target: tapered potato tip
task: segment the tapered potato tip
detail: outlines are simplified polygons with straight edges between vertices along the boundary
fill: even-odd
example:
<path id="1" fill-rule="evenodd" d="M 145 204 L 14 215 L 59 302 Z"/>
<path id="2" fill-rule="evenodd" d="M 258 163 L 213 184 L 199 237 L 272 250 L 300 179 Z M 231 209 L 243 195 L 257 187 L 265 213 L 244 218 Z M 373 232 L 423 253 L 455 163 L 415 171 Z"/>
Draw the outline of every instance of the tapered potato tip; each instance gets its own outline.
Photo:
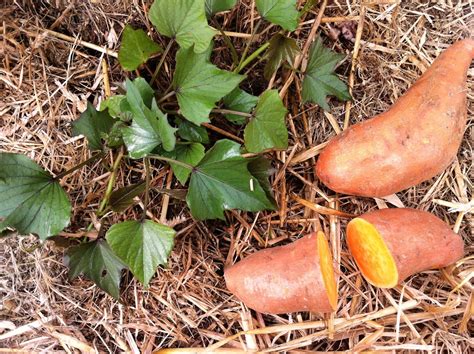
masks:
<path id="1" fill-rule="evenodd" d="M 276 314 L 300 311 L 308 311 L 324 313 L 335 311 L 337 304 L 337 289 L 331 253 L 324 233 L 318 232 L 306 236 L 288 245 L 264 249 L 253 254 L 225 270 L 226 287 L 238 298 L 249 307 L 259 312 Z"/>
<path id="2" fill-rule="evenodd" d="M 455 43 L 443 52 L 439 56 L 417 82 L 385 112 L 365 121 L 353 125 L 331 140 L 319 156 L 316 167 L 316 173 L 321 182 L 336 192 L 369 197 L 383 197 L 411 187 L 429 179 L 444 171 L 455 158 L 463 137 L 467 119 L 467 91 L 466 84 L 467 72 L 474 56 L 474 40 L 468 39 Z"/>
<path id="3" fill-rule="evenodd" d="M 413 274 L 427 270 L 445 267 L 455 262 L 464 256 L 464 247 L 462 238 L 451 230 L 442 220 L 427 212 L 405 208 L 398 209 L 383 209 L 368 213 L 352 220 L 347 227 L 347 241 L 349 249 L 359 269 L 367 281 L 375 286 L 385 288 L 392 288 Z"/>

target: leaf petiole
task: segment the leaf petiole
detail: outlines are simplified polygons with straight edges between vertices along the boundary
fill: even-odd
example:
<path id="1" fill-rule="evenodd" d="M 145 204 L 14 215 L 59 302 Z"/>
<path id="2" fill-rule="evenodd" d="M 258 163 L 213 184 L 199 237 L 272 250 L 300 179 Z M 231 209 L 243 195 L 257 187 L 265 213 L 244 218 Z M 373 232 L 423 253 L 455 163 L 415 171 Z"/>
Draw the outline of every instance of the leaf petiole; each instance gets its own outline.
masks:
<path id="1" fill-rule="evenodd" d="M 150 162 L 148 157 L 144 157 L 145 175 L 145 190 L 144 205 L 143 210 L 142 219 L 143 221 L 146 217 L 146 213 L 149 200 L 150 180 L 151 176 L 150 171 Z"/>
<path id="2" fill-rule="evenodd" d="M 242 65 L 245 60 L 250 47 L 250 46 L 255 38 L 258 30 L 262 23 L 262 17 L 257 23 L 255 26 L 250 38 L 247 43 L 241 58 L 239 64 L 235 70 L 234 69 L 234 73 L 238 73 L 243 67 Z"/>
<path id="3" fill-rule="evenodd" d="M 150 158 L 155 159 L 169 163 L 172 163 L 191 170 L 195 167 L 187 163 L 170 158 L 159 155 L 153 154 L 152 154 L 147 156 Z"/>
<path id="4" fill-rule="evenodd" d="M 112 194 L 118 169 L 120 165 L 120 163 L 123 157 L 123 149 L 119 149 L 119 153 L 114 161 L 111 174 L 110 176 L 105 194 L 97 211 L 97 216 L 101 217 L 103 214 L 109 201 L 111 194 Z"/>
<path id="5" fill-rule="evenodd" d="M 66 176 L 72 173 L 90 163 L 96 160 L 105 156 L 105 152 L 102 151 L 98 153 L 94 155 L 93 155 L 89 158 L 75 166 L 70 169 L 58 174 L 53 179 L 57 181 Z"/>
<path id="6" fill-rule="evenodd" d="M 264 51 L 269 47 L 270 43 L 268 42 L 265 43 L 257 49 L 242 62 L 239 65 L 236 69 L 235 72 L 239 72 L 244 68 L 251 62 L 255 59 Z"/>

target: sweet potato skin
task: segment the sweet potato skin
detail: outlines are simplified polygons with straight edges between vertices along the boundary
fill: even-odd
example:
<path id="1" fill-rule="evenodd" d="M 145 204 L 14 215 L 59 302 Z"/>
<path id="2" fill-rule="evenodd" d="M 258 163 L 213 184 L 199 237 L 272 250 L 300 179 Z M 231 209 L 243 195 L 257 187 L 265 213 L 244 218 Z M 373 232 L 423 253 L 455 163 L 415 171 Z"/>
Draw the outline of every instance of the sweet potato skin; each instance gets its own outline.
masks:
<path id="1" fill-rule="evenodd" d="M 316 172 L 320 180 L 332 190 L 342 193 L 372 197 L 381 197 L 395 193 L 429 179 L 443 171 L 451 162 L 456 155 L 463 136 L 467 118 L 466 85 L 466 74 L 474 55 L 474 39 L 465 39 L 454 44 L 442 53 L 416 83 L 386 112 L 366 121 L 354 125 L 330 141 L 319 157 L 316 168 Z"/>
<path id="2" fill-rule="evenodd" d="M 359 216 L 373 225 L 382 236 L 394 259 L 398 270 L 398 284 L 415 273 L 427 270 L 445 267 L 462 258 L 464 253 L 464 246 L 462 238 L 451 230 L 449 226 L 440 219 L 430 213 L 410 208 L 398 208 L 394 209 L 382 209 Z"/>
<path id="3" fill-rule="evenodd" d="M 312 233 L 288 245 L 264 249 L 253 254 L 225 270 L 225 277 L 227 288 L 249 307 L 259 312 L 273 314 L 287 313 L 299 311 L 330 312 L 334 311 L 331 306 L 324 284 L 319 262 L 318 246 L 316 233 Z"/>

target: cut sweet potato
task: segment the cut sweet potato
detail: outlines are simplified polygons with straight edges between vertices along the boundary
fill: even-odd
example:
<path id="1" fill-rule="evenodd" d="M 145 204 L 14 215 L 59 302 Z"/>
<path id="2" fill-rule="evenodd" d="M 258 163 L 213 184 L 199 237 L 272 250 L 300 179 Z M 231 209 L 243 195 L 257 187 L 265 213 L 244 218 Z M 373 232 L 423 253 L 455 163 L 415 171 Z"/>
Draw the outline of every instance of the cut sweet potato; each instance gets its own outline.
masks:
<path id="1" fill-rule="evenodd" d="M 337 305 L 337 289 L 331 253 L 324 233 L 318 232 L 306 236 L 288 245 L 261 250 L 253 254 L 225 270 L 225 278 L 228 289 L 249 307 L 259 312 L 276 314 L 300 311 L 331 312 L 335 310 Z"/>
<path id="2" fill-rule="evenodd" d="M 466 85 L 466 74 L 474 55 L 474 40 L 466 39 L 456 43 L 443 52 L 417 82 L 386 112 L 366 121 L 354 125 L 330 141 L 319 157 L 316 168 L 317 175 L 324 184 L 336 192 L 371 197 L 380 197 L 389 195 L 418 184 L 433 177 L 441 172 L 451 163 L 457 152 L 463 136 L 467 118 Z"/>
<path id="3" fill-rule="evenodd" d="M 455 233 L 441 220 L 429 213 L 413 209 L 401 208 L 399 209 L 384 209 L 368 213 L 352 220 L 347 226 L 347 240 L 349 249 L 363 275 L 369 283 L 382 288 L 390 288 L 395 286 L 411 275 L 426 270 L 444 267 L 459 260 L 464 254 L 462 238 Z"/>

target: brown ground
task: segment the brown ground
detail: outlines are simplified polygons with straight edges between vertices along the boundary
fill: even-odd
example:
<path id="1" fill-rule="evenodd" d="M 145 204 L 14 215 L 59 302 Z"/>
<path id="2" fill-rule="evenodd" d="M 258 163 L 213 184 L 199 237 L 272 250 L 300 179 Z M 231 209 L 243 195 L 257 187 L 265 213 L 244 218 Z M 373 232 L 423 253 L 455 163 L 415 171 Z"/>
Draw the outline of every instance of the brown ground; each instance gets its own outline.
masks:
<path id="1" fill-rule="evenodd" d="M 173 200 L 166 206 L 166 197 L 154 194 L 152 216 L 162 216 L 180 232 L 167 269 L 160 269 L 147 290 L 128 275 L 122 280 L 122 303 L 115 301 L 83 277 L 69 282 L 63 260 L 63 249 L 50 242 L 40 245 L 34 237 L 13 237 L 0 240 L 0 351 L 122 351 L 145 352 L 161 347 L 200 347 L 209 346 L 278 352 L 290 350 L 336 351 L 381 350 L 432 350 L 442 352 L 468 353 L 473 350 L 472 332 L 474 255 L 472 243 L 472 170 L 474 98 L 474 68 L 469 71 L 468 90 L 470 118 L 462 147 L 455 162 L 440 176 L 385 200 L 338 196 L 323 187 L 314 189 L 313 159 L 319 150 L 313 147 L 326 141 L 344 124 L 345 112 L 350 108 L 350 123 L 365 119 L 388 108 L 419 76 L 440 52 L 455 40 L 474 35 L 474 7 L 470 1 L 443 1 L 402 4 L 385 0 L 363 10 L 358 4 L 349 6 L 343 1 L 329 1 L 318 31 L 333 49 L 348 55 L 337 71 L 346 81 L 352 72 L 354 83 L 352 106 L 331 100 L 332 115 L 325 114 L 315 104 L 301 107 L 298 95 L 299 79 L 290 87 L 286 102 L 289 108 L 290 146 L 287 152 L 272 154 L 276 171 L 272 179 L 281 212 L 252 214 L 229 212 L 227 222 L 192 222 L 184 204 Z M 89 154 L 83 138 L 71 138 L 70 122 L 77 119 L 87 100 L 98 102 L 104 95 L 102 58 L 106 59 L 113 93 L 125 77 L 116 59 L 84 46 L 82 42 L 71 43 L 47 34 L 43 29 L 51 29 L 85 42 L 118 50 L 120 34 L 125 23 L 151 27 L 144 14 L 151 2 L 138 0 L 76 1 L 73 7 L 62 0 L 3 0 L 0 5 L 1 67 L 0 78 L 0 150 L 25 153 L 53 172 L 59 172 L 86 158 Z M 392 204 L 428 210 L 443 219 L 462 235 L 467 246 L 466 257 L 449 269 L 425 272 L 412 277 L 401 286 L 389 291 L 374 288 L 362 280 L 343 242 L 346 219 L 315 212 L 293 198 L 294 194 L 322 206 L 330 206 L 354 214 Z M 321 226 L 330 236 L 335 256 L 341 261 L 340 296 L 337 313 L 327 317 L 305 313 L 277 316 L 266 316 L 250 311 L 227 292 L 222 276 L 224 266 L 263 247 L 257 240 L 262 238 L 266 245 L 282 244 Z M 68 233 L 78 233 L 90 220 L 107 183 L 108 172 L 101 166 L 92 166 L 70 176 L 63 181 L 76 209 Z M 246 0 L 231 12 L 216 17 L 226 30 L 249 33 L 253 18 Z M 249 87 L 256 95 L 266 88 L 261 62 L 249 74 Z M 118 182 L 120 186 L 140 177 L 141 165 L 134 163 L 120 171 Z M 228 51 L 219 40 L 215 47 L 222 49 L 214 60 L 224 69 L 230 61 Z M 168 170 L 156 164 L 153 185 L 165 186 Z M 313 23 L 306 23 L 294 34 L 304 46 Z M 241 136 L 242 132 L 217 117 L 212 123 Z M 347 37 L 333 35 L 341 25 L 340 18 L 355 20 L 343 26 Z M 314 20 L 322 7 L 319 2 L 305 20 Z M 278 74 L 272 87 L 281 88 L 287 79 Z M 361 46 L 351 72 L 354 42 Z M 128 211 L 123 219 L 141 211 L 138 206 Z M 242 39 L 232 38 L 238 49 L 245 45 Z M 361 40 L 355 40 L 356 28 L 363 29 Z M 324 200 L 324 194 L 336 198 L 330 204 Z M 155 39 L 166 45 L 167 39 L 159 38 L 155 32 Z M 271 26 L 265 37 L 278 30 Z M 171 61 L 166 64 L 167 73 L 173 65 Z M 292 164 L 284 164 L 293 155 Z"/>

